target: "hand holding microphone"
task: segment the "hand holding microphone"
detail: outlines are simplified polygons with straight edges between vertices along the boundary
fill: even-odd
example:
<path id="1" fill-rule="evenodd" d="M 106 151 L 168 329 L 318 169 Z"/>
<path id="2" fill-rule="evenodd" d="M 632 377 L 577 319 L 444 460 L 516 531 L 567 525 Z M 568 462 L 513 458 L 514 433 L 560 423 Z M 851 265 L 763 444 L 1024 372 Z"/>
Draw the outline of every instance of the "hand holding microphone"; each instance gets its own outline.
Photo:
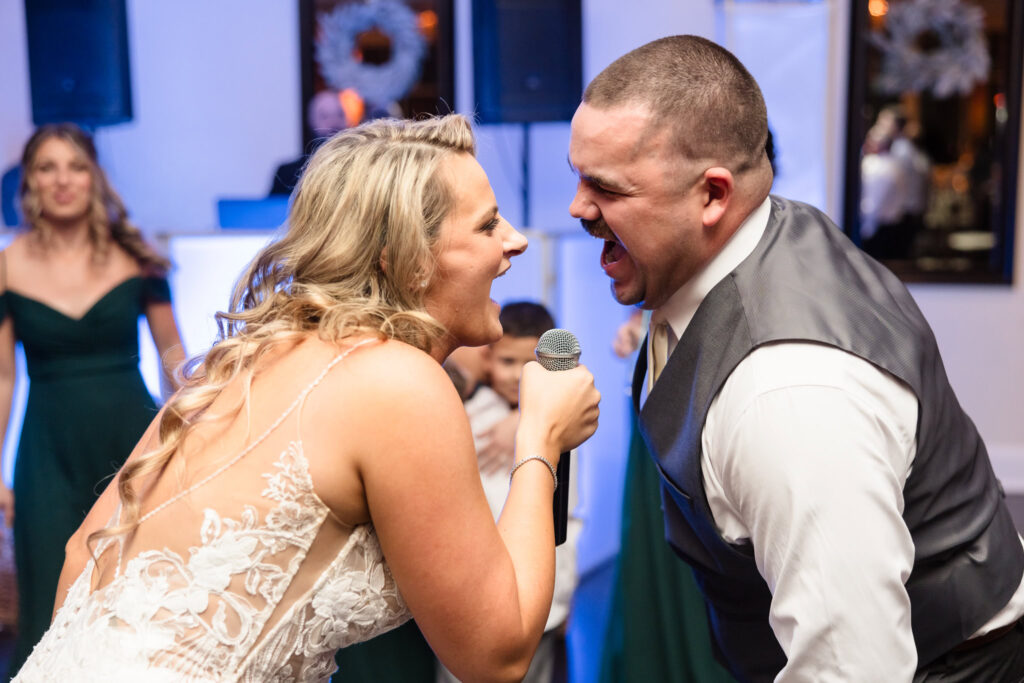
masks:
<path id="1" fill-rule="evenodd" d="M 593 384 L 593 377 L 585 368 L 577 368 L 580 351 L 579 344 L 573 333 L 560 329 L 553 329 L 542 334 L 535 352 L 540 366 L 552 373 L 541 372 L 538 366 L 529 363 L 525 369 L 520 389 L 524 422 L 540 419 L 549 423 L 545 430 L 562 451 L 557 468 L 557 486 L 554 494 L 553 509 L 555 524 L 555 543 L 560 544 L 565 541 L 567 523 L 570 462 L 569 452 L 592 435 L 597 426 L 599 394 Z"/>

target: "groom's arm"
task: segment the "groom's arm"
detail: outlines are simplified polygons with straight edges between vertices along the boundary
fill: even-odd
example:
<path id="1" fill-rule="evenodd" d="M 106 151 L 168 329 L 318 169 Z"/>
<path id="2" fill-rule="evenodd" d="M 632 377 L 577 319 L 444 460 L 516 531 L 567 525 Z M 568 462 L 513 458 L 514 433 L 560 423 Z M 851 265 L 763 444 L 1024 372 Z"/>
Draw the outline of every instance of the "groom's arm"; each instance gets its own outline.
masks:
<path id="1" fill-rule="evenodd" d="M 913 455 L 917 408 L 916 398 L 904 385 L 862 360 L 832 348 L 802 344 L 784 344 L 757 351 L 741 363 L 716 400 L 705 427 L 704 478 L 716 524 L 726 540 L 737 543 L 749 538 L 759 570 L 772 593 L 769 623 L 788 660 L 776 681 L 910 681 L 916 667 L 916 650 L 910 623 L 910 602 L 904 586 L 913 566 L 914 545 L 902 516 L 902 490 Z"/>

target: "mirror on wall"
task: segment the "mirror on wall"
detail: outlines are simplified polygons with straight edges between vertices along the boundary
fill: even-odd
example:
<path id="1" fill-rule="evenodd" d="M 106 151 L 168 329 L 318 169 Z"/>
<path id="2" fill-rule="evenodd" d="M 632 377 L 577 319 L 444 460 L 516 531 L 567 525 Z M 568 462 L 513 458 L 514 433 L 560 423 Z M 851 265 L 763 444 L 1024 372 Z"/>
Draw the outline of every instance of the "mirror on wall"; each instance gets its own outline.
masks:
<path id="1" fill-rule="evenodd" d="M 851 13 L 850 82 L 847 116 L 846 179 L 844 199 L 844 228 L 854 241 L 907 282 L 1011 282 L 1021 116 L 1022 44 L 1024 40 L 1024 4 L 1016 0 L 853 0 Z"/>

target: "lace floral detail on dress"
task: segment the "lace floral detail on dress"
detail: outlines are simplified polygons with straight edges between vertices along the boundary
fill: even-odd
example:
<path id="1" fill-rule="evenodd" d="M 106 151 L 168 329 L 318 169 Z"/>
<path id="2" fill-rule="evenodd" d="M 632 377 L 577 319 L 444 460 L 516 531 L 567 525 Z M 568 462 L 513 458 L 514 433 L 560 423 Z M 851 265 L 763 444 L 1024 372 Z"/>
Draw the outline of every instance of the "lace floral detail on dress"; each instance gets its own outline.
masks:
<path id="1" fill-rule="evenodd" d="M 338 649 L 370 639 L 405 623 L 411 616 L 388 569 L 372 526 L 364 525 L 354 530 L 347 544 L 348 550 L 341 553 L 323 574 L 307 600 L 300 601 L 289 617 L 281 621 L 273 635 L 263 642 L 239 680 L 254 683 L 265 680 L 284 681 L 325 681 L 336 670 L 334 654 Z M 287 662 L 280 661 L 287 654 Z"/>
<path id="2" fill-rule="evenodd" d="M 212 508 L 204 508 L 199 534 L 201 545 L 189 548 L 187 559 L 169 549 L 145 551 L 128 561 L 123 573 L 102 589 L 89 593 L 94 563 L 90 562 L 72 587 L 53 624 L 19 674 L 17 681 L 50 681 L 60 675 L 76 680 L 126 681 L 131 680 L 167 680 L 324 681 L 334 669 L 333 654 L 340 647 L 365 640 L 403 623 L 410 615 L 387 568 L 372 526 L 357 527 L 325 570 L 274 625 L 267 624 L 298 572 L 327 515 L 327 508 L 314 492 L 301 442 L 292 442 L 274 463 L 274 472 L 262 474 L 267 483 L 260 496 L 275 502 L 261 525 L 256 506 L 244 505 L 238 520 L 225 517 Z"/>

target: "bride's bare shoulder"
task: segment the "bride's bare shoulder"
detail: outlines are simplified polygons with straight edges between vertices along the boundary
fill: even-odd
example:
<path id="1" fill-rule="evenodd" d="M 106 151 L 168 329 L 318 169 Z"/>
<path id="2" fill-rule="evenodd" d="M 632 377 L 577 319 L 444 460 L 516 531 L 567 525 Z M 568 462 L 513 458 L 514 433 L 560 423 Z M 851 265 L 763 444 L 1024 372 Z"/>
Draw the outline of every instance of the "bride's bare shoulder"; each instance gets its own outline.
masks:
<path id="1" fill-rule="evenodd" d="M 369 520 L 369 511 L 364 487 L 367 476 L 382 469 L 403 468 L 411 454 L 426 452 L 438 458 L 466 456 L 472 446 L 471 434 L 462 404 L 453 384 L 438 362 L 422 351 L 397 340 L 344 340 L 334 347 L 308 347 L 310 354 L 303 362 L 315 362 L 347 352 L 346 356 L 326 374 L 306 405 L 302 425 L 303 442 L 309 455 L 310 471 L 318 494 L 339 519 L 350 525 Z M 448 441 L 435 445 L 438 431 L 447 435 Z"/>
<path id="2" fill-rule="evenodd" d="M 455 399 L 461 405 L 457 394 L 447 374 L 438 362 L 425 352 L 401 341 L 366 337 L 346 340 L 334 345 L 334 352 L 346 354 L 339 364 L 325 379 L 325 388 L 328 393 L 336 391 L 353 392 L 369 402 L 377 400 L 392 401 L 397 397 L 412 396 L 419 400 Z"/>
<path id="3" fill-rule="evenodd" d="M 426 353 L 402 342 L 373 340 L 356 348 L 353 344 L 341 344 L 340 350 L 352 349 L 338 365 L 330 371 L 307 405 L 304 434 L 314 429 L 320 444 L 345 444 L 343 449 L 354 455 L 353 464 L 365 454 L 403 453 L 412 448 L 427 448 L 422 435 L 438 431 L 438 425 L 445 425 L 444 432 L 458 433 L 467 448 L 471 447 L 471 436 L 464 408 L 455 386 L 439 363 Z"/>

